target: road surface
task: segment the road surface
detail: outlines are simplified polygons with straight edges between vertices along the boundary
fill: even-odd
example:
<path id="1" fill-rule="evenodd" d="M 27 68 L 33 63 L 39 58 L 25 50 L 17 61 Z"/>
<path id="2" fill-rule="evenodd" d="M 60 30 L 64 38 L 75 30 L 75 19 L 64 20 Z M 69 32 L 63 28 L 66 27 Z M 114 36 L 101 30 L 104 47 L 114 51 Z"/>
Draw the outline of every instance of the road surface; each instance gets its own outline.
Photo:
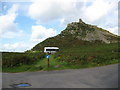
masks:
<path id="1" fill-rule="evenodd" d="M 23 83 L 28 83 L 33 85 L 27 88 L 118 88 L 118 64 L 112 64 L 114 65 L 110 65 L 99 67 L 84 69 L 75 69 L 52 71 L 45 71 L 31 72 L 13 73 L 3 73 L 2 76 L 3 82 L 2 84 L 3 88 L 13 88 L 9 85 Z"/>

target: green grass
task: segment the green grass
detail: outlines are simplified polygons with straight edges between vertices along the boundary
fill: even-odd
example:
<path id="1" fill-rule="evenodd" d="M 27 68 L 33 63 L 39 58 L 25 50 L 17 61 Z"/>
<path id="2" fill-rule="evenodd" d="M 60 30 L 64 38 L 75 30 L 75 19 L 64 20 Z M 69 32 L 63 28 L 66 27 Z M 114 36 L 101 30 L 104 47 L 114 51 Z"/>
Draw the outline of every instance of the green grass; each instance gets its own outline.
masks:
<path id="1" fill-rule="evenodd" d="M 99 44 L 101 45 L 95 44 L 97 45 L 86 45 L 78 47 L 65 48 L 61 48 L 59 52 L 53 55 L 51 55 L 50 62 L 50 67 L 48 68 L 47 64 L 47 60 L 46 58 L 42 58 L 43 56 L 40 58 L 40 57 L 32 59 L 34 61 L 36 61 L 32 64 L 28 65 L 22 65 L 14 67 L 5 67 L 3 68 L 3 72 L 25 72 L 42 71 L 40 70 L 46 71 L 55 70 L 72 69 L 88 68 L 92 67 L 101 66 L 112 64 L 120 63 L 120 59 L 118 55 L 119 51 L 118 48 L 118 44 Z M 94 58 L 90 60 L 87 58 L 92 56 L 93 56 L 94 56 Z M 32 53 L 28 56 L 32 56 L 36 57 L 36 55 L 33 55 Z M 41 53 L 37 53 L 37 56 L 40 54 Z M 12 58 L 12 55 L 11 56 Z M 7 59 L 6 60 L 7 62 Z"/>
<path id="2" fill-rule="evenodd" d="M 13 52 L 3 52 L 2 55 L 2 67 L 5 68 L 11 68 L 23 65 L 31 65 L 37 61 L 39 59 L 45 58 L 44 57 L 44 53 L 38 52 L 27 52 L 23 53 Z"/>
<path id="3" fill-rule="evenodd" d="M 85 63 L 89 64 L 91 62 L 98 64 L 110 63 L 108 62 L 113 61 L 116 59 L 117 60 L 119 59 L 118 54 L 119 50 L 118 52 L 118 44 L 103 44 L 97 45 L 97 44 L 95 45 L 86 45 L 78 47 L 66 48 L 65 50 L 63 49 L 58 53 L 55 54 L 56 59 L 57 58 L 60 57 L 59 59 L 62 61 L 64 61 L 74 64 L 74 63 L 79 64 L 77 63 L 81 64 L 85 64 Z M 88 59 L 92 57 L 93 57 L 92 59 Z"/>
<path id="4" fill-rule="evenodd" d="M 82 65 L 78 64 L 72 64 L 62 61 L 62 62 L 54 58 L 54 55 L 51 55 L 50 62 L 50 66 L 48 69 L 47 63 L 47 59 L 45 58 L 41 60 L 40 59 L 37 63 L 36 61 L 36 64 L 30 65 L 25 65 L 13 68 L 3 68 L 3 72 L 13 72 L 11 73 L 20 72 L 27 72 L 42 71 L 48 71 L 57 70 L 72 69 L 76 69 L 89 68 L 94 67 L 107 65 L 111 64 L 115 64 L 118 63 L 118 60 L 111 61 L 108 63 L 100 64 L 96 64 L 91 62 L 87 64 Z M 59 67 L 54 67 L 57 65 L 61 66 Z M 119 61 L 120 63 L 120 60 Z"/>
<path id="5" fill-rule="evenodd" d="M 32 65 L 21 65 L 23 66 L 14 67 L 6 68 L 2 68 L 2 72 L 9 72 L 13 73 L 18 72 L 24 72 L 28 70 L 28 69 L 32 67 Z"/>
<path id="6" fill-rule="evenodd" d="M 45 71 L 58 70 L 71 69 L 75 69 L 88 68 L 92 67 L 101 66 L 112 64 L 114 64 L 118 63 L 118 60 L 111 61 L 103 64 L 99 64 L 93 63 L 91 62 L 83 65 L 77 64 L 72 64 L 62 61 L 62 62 L 54 58 L 54 55 L 52 55 L 50 59 L 50 66 L 48 69 L 47 63 L 47 59 L 45 58 L 39 61 L 35 66 L 35 67 L 39 67 L 40 66 L 44 68 L 41 70 Z M 59 65 L 61 67 L 56 67 L 56 65 Z M 34 71 L 30 69 L 29 71 Z"/>

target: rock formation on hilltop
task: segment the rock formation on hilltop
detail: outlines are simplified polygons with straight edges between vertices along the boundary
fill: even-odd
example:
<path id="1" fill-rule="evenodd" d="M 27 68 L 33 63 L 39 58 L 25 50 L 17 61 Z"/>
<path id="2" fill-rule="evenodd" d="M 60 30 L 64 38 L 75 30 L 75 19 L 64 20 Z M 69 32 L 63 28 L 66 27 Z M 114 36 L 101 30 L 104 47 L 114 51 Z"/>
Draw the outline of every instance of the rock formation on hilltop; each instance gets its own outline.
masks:
<path id="1" fill-rule="evenodd" d="M 59 34 L 57 36 L 48 38 L 42 42 L 41 42 L 34 47 L 33 48 L 32 50 L 39 50 L 43 49 L 43 47 L 47 46 L 51 46 L 66 47 L 74 47 L 79 46 L 85 44 L 101 43 L 105 43 L 108 44 L 113 43 L 117 43 L 118 41 L 119 36 L 116 35 L 111 33 L 108 31 L 98 27 L 94 25 L 87 24 L 80 19 L 79 18 L 79 22 L 73 22 L 67 25 L 66 29 L 64 30 Z"/>

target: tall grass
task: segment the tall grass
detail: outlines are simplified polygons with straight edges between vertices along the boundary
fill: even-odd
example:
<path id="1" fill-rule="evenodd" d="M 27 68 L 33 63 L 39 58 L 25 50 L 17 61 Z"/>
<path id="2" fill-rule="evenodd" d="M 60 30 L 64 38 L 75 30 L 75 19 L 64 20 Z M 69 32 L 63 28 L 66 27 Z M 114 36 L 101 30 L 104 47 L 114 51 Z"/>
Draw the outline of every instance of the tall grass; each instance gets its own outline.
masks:
<path id="1" fill-rule="evenodd" d="M 118 44 L 96 44 L 92 45 L 86 45 L 78 47 L 64 48 L 63 47 L 59 53 L 56 53 L 55 58 L 59 60 L 59 61 L 63 61 L 73 64 L 79 64 L 81 65 L 90 63 L 99 64 L 103 64 L 113 62 L 116 60 L 120 59 L 118 55 L 119 50 L 118 49 Z"/>
<path id="2" fill-rule="evenodd" d="M 19 66 L 24 65 L 30 65 L 35 63 L 36 61 L 37 63 L 37 60 L 44 58 L 44 53 L 38 52 L 28 52 L 24 53 L 10 52 L 3 52 L 2 55 L 2 67 L 5 68 L 10 68 Z"/>
<path id="3" fill-rule="evenodd" d="M 118 54 L 120 51 L 118 47 L 118 44 L 85 44 L 86 45 L 82 45 L 74 47 L 66 47 L 60 48 L 60 51 L 53 55 L 51 55 L 50 62 L 50 66 L 48 69 L 47 64 L 47 59 L 45 58 L 45 54 L 41 52 L 37 51 L 38 52 L 28 52 L 30 51 L 23 53 L 12 53 L 4 52 L 2 56 L 3 56 L 2 61 L 3 65 L 2 65 L 4 73 L 5 72 L 16 72 L 31 71 L 48 70 L 55 70 L 68 69 L 83 68 L 99 66 L 104 65 L 112 64 L 120 62 L 120 56 L 119 58 Z M 57 68 L 56 69 L 56 65 L 61 66 Z"/>

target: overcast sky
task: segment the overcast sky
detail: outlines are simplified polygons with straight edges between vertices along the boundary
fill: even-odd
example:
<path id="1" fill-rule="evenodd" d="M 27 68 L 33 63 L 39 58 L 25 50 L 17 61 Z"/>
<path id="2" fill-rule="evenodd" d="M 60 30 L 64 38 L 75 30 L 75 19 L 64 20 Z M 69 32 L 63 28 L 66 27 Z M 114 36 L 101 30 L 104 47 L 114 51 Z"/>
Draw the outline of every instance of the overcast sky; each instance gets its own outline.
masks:
<path id="1" fill-rule="evenodd" d="M 71 22 L 78 21 L 80 18 L 85 22 L 89 24 L 96 25 L 113 33 L 118 35 L 118 0 L 25 0 L 21 1 L 17 0 L 18 1 L 12 0 L 7 0 L 0 2 L 0 43 L 1 41 L 0 45 L 0 51 L 23 51 L 31 49 L 34 46 L 38 43 L 46 39 L 46 38 L 54 36 L 58 34 L 63 30 L 65 29 L 67 24 Z"/>

